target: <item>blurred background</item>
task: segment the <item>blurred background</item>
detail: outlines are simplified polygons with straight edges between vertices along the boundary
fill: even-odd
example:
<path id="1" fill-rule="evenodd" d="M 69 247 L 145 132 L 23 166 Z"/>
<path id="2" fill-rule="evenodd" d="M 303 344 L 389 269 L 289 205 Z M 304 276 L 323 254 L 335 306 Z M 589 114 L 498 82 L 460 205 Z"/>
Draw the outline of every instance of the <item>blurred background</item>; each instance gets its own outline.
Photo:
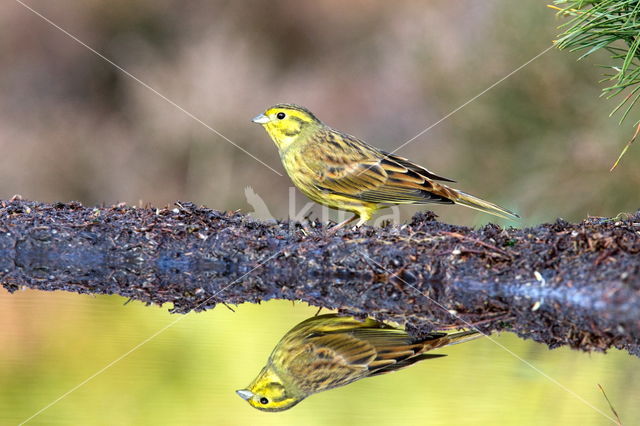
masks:
<path id="1" fill-rule="evenodd" d="M 320 0 L 314 2 L 266 1 L 89 0 L 81 2 L 31 0 L 29 5 L 283 175 L 275 173 L 13 0 L 0 5 L 0 198 L 19 194 L 28 199 L 47 202 L 77 200 L 87 205 L 123 203 L 162 206 L 181 199 L 221 210 L 251 211 L 244 190 L 250 185 L 277 218 L 288 217 L 290 182 L 265 131 L 248 120 L 275 102 L 304 104 L 326 123 L 392 151 L 549 47 L 563 21 L 542 2 L 446 0 L 392 2 Z M 558 386 L 487 339 L 447 349 L 448 357 L 314 396 L 286 413 L 257 412 L 233 393 L 255 377 L 277 340 L 296 323 L 315 313 L 315 308 L 283 301 L 237 307 L 235 314 L 224 307 L 185 316 L 169 315 L 166 307 L 146 307 L 120 298 L 26 291 L 11 295 L 0 289 L 0 424 L 20 423 L 168 324 L 177 323 L 33 419 L 29 424 L 352 424 L 610 424 L 610 420 L 577 398 L 571 391 L 608 415 L 612 415 L 596 384 L 602 384 L 623 420 L 631 424 L 640 417 L 639 359 L 614 350 L 606 355 L 554 350 L 506 334 L 495 339 L 571 390 Z M 609 216 L 638 209 L 640 147 L 632 147 L 615 173 L 607 171 L 632 133 L 637 112 L 621 127 L 609 114 L 616 102 L 599 99 L 602 55 L 577 63 L 577 55 L 552 49 L 397 152 L 457 181 L 460 188 L 519 212 L 525 227 L 560 217 L 577 222 L 588 215 Z M 476 226 L 493 219 L 464 208 L 434 207 L 443 221 Z M 420 208 L 404 207 L 400 212 L 405 220 Z M 296 203 L 301 207 L 307 200 L 297 192 Z"/>

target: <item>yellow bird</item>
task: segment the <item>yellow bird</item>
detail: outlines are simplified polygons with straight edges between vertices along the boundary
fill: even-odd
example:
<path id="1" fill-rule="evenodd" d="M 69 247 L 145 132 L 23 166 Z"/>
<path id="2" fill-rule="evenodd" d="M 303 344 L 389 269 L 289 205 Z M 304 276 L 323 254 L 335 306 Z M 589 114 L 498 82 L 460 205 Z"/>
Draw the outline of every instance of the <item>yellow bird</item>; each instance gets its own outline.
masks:
<path id="1" fill-rule="evenodd" d="M 449 179 L 439 176 L 405 158 L 380 150 L 353 136 L 341 132 L 326 125 L 306 108 L 291 104 L 279 104 L 269 108 L 262 114 L 255 117 L 252 121 L 262 125 L 276 145 L 285 169 L 296 187 L 312 200 L 331 208 L 353 212 L 355 216 L 335 226 L 334 231 L 358 218 L 357 227 L 369 220 L 377 210 L 393 205 L 437 203 L 446 204 L 458 204 L 503 218 L 512 219 L 520 216 L 504 208 L 436 181 L 455 182 Z"/>
<path id="2" fill-rule="evenodd" d="M 434 332 L 418 339 L 410 337 L 407 332 L 369 318 L 363 321 L 334 314 L 327 314 L 310 318 L 300 323 L 287 333 L 275 347 L 263 369 L 248 387 L 235 392 L 253 407 L 265 411 L 281 411 L 291 408 L 312 394 L 348 384 L 363 378 L 383 374 L 401 369 L 423 360 L 445 356 L 441 354 L 426 354 L 431 350 L 454 344 L 465 342 L 483 336 L 477 331 L 466 331 L 449 334 Z"/>

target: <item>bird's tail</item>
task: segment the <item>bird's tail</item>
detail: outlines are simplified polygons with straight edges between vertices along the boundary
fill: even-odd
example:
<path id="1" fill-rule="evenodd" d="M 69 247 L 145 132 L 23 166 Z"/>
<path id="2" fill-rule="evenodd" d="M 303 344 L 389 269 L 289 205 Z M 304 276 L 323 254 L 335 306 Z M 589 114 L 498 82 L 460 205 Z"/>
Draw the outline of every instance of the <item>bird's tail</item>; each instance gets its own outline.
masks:
<path id="1" fill-rule="evenodd" d="M 507 209 L 490 202 L 481 199 L 464 192 L 457 190 L 455 192 L 456 197 L 452 201 L 456 204 L 461 205 L 499 217 L 511 220 L 515 220 L 519 218 L 517 214 Z"/>
<path id="2" fill-rule="evenodd" d="M 447 342 L 446 346 L 462 343 L 484 336 L 484 334 L 474 330 L 468 330 L 460 332 L 448 334 L 446 337 Z"/>
<path id="3" fill-rule="evenodd" d="M 467 342 L 483 336 L 485 335 L 475 330 L 468 330 L 466 331 L 451 333 L 436 333 L 438 334 L 436 338 L 430 339 L 422 342 L 423 345 L 421 353 L 423 354 L 432 350 L 456 344 Z M 429 356 L 422 355 L 423 359 L 425 359 Z"/>

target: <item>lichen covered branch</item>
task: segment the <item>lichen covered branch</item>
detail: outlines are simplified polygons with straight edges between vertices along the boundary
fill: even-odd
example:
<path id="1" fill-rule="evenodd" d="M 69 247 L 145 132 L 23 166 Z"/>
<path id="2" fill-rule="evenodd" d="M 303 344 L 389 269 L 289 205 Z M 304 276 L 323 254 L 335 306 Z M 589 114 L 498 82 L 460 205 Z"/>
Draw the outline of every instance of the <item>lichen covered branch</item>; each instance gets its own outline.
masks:
<path id="1" fill-rule="evenodd" d="M 640 213 L 617 219 L 590 218 L 576 225 L 561 221 L 527 229 L 503 229 L 492 224 L 476 230 L 439 223 L 431 213 L 417 214 L 409 224 L 341 231 L 331 236 L 321 224 L 263 223 L 238 213 L 225 213 L 179 202 L 174 209 L 135 208 L 131 207 L 88 208 L 78 204 L 47 204 L 13 200 L 0 203 L 0 283 L 11 292 L 23 287 L 100 294 L 117 294 L 147 303 L 172 303 L 175 312 L 208 309 L 219 303 L 234 304 L 280 299 L 298 300 L 348 313 L 404 323 L 417 335 L 434 327 L 474 325 L 486 332 L 497 330 L 511 331 L 553 347 L 565 345 L 584 350 L 605 350 L 615 346 L 640 356 Z"/>

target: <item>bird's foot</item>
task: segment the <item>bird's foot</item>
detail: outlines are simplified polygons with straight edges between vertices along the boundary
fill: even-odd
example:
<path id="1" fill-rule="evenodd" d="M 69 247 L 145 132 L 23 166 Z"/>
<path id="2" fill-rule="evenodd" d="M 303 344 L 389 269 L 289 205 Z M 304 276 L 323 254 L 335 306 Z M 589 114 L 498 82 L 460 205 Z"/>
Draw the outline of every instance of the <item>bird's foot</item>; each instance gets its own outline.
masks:
<path id="1" fill-rule="evenodd" d="M 340 229 L 344 227 L 358 218 L 358 217 L 359 216 L 355 215 L 354 216 L 344 221 L 339 223 L 328 230 L 328 235 L 333 235 Z M 356 227 L 359 227 L 361 224 L 362 219 L 356 224 Z"/>

